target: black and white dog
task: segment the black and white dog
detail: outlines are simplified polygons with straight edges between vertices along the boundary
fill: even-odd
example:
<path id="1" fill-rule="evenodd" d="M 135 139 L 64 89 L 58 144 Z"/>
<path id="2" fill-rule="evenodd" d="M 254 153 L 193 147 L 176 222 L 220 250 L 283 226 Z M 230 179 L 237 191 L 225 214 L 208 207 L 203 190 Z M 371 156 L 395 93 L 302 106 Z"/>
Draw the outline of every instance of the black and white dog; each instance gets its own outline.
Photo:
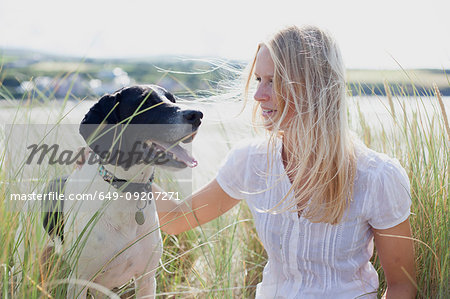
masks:
<path id="1" fill-rule="evenodd" d="M 175 96 L 161 87 L 154 85 L 140 85 L 121 89 L 112 94 L 103 96 L 90 110 L 81 122 L 80 132 L 92 151 L 83 167 L 74 171 L 70 176 L 53 181 L 48 187 L 46 192 L 63 190 L 66 198 L 71 194 L 89 194 L 98 197 L 88 201 L 75 201 L 65 200 L 63 206 L 58 209 L 45 207 L 44 226 L 52 237 L 61 239 L 65 252 L 76 247 L 76 261 L 71 270 L 71 281 L 68 288 L 68 298 L 85 298 L 88 288 L 84 282 L 89 281 L 110 289 L 121 286 L 134 278 L 137 298 L 154 296 L 156 292 L 155 274 L 162 252 L 162 244 L 157 213 L 149 195 L 155 167 L 159 166 L 174 169 L 179 169 L 196 166 L 197 161 L 179 144 L 191 142 L 200 125 L 203 115 L 200 111 L 183 109 L 176 103 Z"/>

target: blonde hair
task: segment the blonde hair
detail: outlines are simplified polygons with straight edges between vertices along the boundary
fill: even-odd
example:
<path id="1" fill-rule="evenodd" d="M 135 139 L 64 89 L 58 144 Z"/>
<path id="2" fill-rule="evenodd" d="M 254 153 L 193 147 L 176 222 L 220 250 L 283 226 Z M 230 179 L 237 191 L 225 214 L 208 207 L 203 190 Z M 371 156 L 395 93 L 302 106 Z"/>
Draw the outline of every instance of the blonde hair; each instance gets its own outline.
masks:
<path id="1" fill-rule="evenodd" d="M 301 27 L 291 26 L 276 33 L 268 42 L 259 45 L 255 56 L 250 66 L 250 72 L 246 82 L 245 94 L 247 98 L 258 52 L 263 45 L 268 48 L 275 67 L 273 79 L 273 90 L 278 111 L 269 130 L 271 136 L 269 144 L 274 144 L 278 136 L 282 136 L 287 158 L 286 173 L 292 180 L 292 186 L 287 195 L 271 211 L 280 206 L 293 193 L 295 200 L 288 203 L 288 207 L 282 210 L 293 209 L 303 213 L 304 217 L 316 222 L 339 223 L 353 196 L 353 182 L 356 170 L 356 162 L 353 143 L 347 121 L 345 72 L 339 48 L 333 38 L 326 32 L 312 26 Z M 254 111 L 254 117 L 261 114 Z"/>

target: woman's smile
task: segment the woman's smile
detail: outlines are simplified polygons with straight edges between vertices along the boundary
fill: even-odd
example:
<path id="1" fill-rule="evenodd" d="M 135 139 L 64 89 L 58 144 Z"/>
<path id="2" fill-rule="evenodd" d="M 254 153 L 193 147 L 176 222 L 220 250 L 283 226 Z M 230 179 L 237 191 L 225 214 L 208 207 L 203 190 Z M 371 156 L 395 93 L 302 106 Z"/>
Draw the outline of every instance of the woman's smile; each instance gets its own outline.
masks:
<path id="1" fill-rule="evenodd" d="M 265 118 L 273 118 L 273 117 L 277 111 L 278 110 L 272 109 L 267 109 L 261 108 L 262 110 L 262 116 Z"/>

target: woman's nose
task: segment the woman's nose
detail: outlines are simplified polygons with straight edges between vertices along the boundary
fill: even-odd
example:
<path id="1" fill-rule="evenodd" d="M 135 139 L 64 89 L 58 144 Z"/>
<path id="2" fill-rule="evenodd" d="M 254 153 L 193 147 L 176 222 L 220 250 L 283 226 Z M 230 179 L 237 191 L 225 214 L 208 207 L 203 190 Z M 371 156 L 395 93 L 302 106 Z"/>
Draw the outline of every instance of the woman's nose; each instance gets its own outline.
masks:
<path id="1" fill-rule="evenodd" d="M 254 99 L 257 101 L 265 101 L 269 100 L 270 96 L 270 95 L 267 91 L 265 87 L 260 84 L 257 89 L 254 95 Z"/>

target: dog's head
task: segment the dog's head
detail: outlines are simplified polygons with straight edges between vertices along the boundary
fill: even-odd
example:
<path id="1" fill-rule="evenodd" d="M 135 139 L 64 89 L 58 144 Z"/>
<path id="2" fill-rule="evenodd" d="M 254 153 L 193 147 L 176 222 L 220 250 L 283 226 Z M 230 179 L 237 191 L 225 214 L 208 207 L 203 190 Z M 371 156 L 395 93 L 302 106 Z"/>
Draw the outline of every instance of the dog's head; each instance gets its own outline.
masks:
<path id="1" fill-rule="evenodd" d="M 140 85 L 123 88 L 111 94 L 104 95 L 89 111 L 85 116 L 80 125 L 80 133 L 94 152 L 100 157 L 103 163 L 119 165 L 126 169 L 138 163 L 155 164 L 164 167 L 177 169 L 196 166 L 196 160 L 181 146 L 179 142 L 188 143 L 192 141 L 200 125 L 203 115 L 201 111 L 184 109 L 176 103 L 176 97 L 162 87 L 155 85 Z"/>

